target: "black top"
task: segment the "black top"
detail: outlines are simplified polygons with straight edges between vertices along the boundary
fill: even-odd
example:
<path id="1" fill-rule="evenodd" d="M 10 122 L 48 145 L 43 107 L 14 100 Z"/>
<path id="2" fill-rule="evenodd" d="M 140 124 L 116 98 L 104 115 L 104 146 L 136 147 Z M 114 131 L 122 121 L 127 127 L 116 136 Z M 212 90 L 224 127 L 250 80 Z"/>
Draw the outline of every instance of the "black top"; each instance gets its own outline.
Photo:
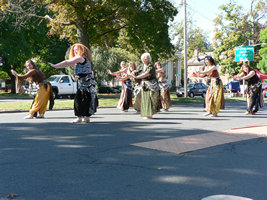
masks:
<path id="1" fill-rule="evenodd" d="M 261 82 L 261 81 L 257 74 L 256 75 L 256 71 L 252 70 L 255 72 L 254 76 L 253 76 L 249 79 L 246 80 L 248 84 L 248 85 L 252 85 L 257 83 L 260 82 Z M 247 75 L 247 73 L 244 74 Z"/>

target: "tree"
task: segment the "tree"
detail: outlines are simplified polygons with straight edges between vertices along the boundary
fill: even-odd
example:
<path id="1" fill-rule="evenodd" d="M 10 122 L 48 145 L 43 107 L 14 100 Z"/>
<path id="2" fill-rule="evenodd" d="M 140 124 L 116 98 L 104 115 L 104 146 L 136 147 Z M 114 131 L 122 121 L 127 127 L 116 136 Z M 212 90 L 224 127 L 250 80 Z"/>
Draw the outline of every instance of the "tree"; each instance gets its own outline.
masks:
<path id="1" fill-rule="evenodd" d="M 265 44 L 262 44 L 262 48 L 259 51 L 259 53 L 262 58 L 259 62 L 258 65 L 259 70 L 263 73 L 267 74 L 267 28 L 266 28 L 262 30 L 260 34 L 261 42 Z"/>
<path id="2" fill-rule="evenodd" d="M 141 59 L 134 56 L 136 55 L 131 54 L 123 49 L 116 48 L 112 48 L 108 50 L 103 49 L 105 48 L 99 47 L 93 47 L 92 50 L 92 54 L 93 60 L 94 70 L 98 84 L 99 86 L 101 83 L 101 81 L 109 81 L 115 78 L 114 77 L 114 76 L 109 75 L 107 72 L 107 68 L 108 68 L 112 71 L 116 71 L 120 70 L 120 63 L 121 61 L 130 62 L 130 61 L 135 62 L 137 62 Z"/>
<path id="3" fill-rule="evenodd" d="M 16 21 L 14 14 L 6 14 L 4 19 L 0 24 L 0 50 L 3 61 L 3 65 L 0 69 L 5 72 L 9 75 L 11 79 L 12 93 L 15 93 L 15 77 L 10 73 L 11 67 L 20 73 L 24 73 L 24 65 L 25 61 L 29 59 L 34 58 L 38 61 L 44 62 L 49 61 L 53 62 L 54 60 L 63 59 L 64 57 L 64 53 L 69 44 L 65 41 L 61 41 L 57 36 L 49 36 L 46 34 L 48 30 L 46 23 L 37 21 L 32 18 L 27 21 L 19 30 L 13 25 Z M 41 70 L 48 76 L 56 72 L 56 70 L 44 64 Z"/>
<path id="4" fill-rule="evenodd" d="M 73 43 L 78 42 L 83 44 L 90 48 L 92 46 L 112 47 L 119 46 L 117 41 L 121 31 L 124 31 L 126 43 L 130 45 L 131 49 L 140 52 L 148 51 L 154 56 L 168 56 L 172 51 L 172 46 L 168 34 L 168 22 L 177 14 L 176 10 L 168 0 L 98 0 L 94 1 L 76 0 L 37 0 L 33 1 L 29 0 L 20 1 L 12 0 L 1 0 L 2 10 L 6 12 L 16 13 L 18 19 L 22 21 L 31 17 L 37 17 L 40 19 L 49 19 L 50 34 L 60 34 L 61 38 L 67 38 Z M 41 15 L 40 10 L 44 7 L 50 11 L 49 15 Z M 33 5 L 29 10 L 29 4 Z"/>
<path id="5" fill-rule="evenodd" d="M 199 52 L 203 52 L 207 51 L 210 47 L 210 45 L 207 39 L 207 34 L 200 28 L 196 26 L 195 26 L 194 22 L 190 16 L 188 17 L 187 26 L 187 37 L 188 57 L 191 58 L 195 49 L 199 51 Z M 172 36 L 176 41 L 175 45 L 175 49 L 178 51 L 182 51 L 183 50 L 184 40 L 184 25 L 182 21 L 175 24 L 174 24 L 170 27 L 174 30 L 172 30 Z"/>
<path id="6" fill-rule="evenodd" d="M 234 74 L 238 73 L 240 67 L 239 63 L 234 62 L 235 54 L 235 47 L 240 46 L 246 46 L 250 44 L 255 44 L 259 43 L 260 38 L 259 37 L 260 30 L 263 26 L 261 23 L 261 19 L 263 19 L 266 14 L 266 3 L 261 0 L 251 0 L 251 7 L 250 12 L 244 13 L 242 7 L 233 2 L 228 3 L 219 7 L 221 11 L 218 16 L 214 21 L 215 23 L 215 31 L 216 31 L 213 45 L 217 49 L 213 52 L 215 53 L 215 58 L 218 62 L 221 67 L 221 72 L 225 73 Z M 257 62 L 260 57 L 259 57 L 258 53 L 259 47 L 255 47 L 255 61 Z M 251 63 L 251 65 L 255 66 L 255 63 Z"/>

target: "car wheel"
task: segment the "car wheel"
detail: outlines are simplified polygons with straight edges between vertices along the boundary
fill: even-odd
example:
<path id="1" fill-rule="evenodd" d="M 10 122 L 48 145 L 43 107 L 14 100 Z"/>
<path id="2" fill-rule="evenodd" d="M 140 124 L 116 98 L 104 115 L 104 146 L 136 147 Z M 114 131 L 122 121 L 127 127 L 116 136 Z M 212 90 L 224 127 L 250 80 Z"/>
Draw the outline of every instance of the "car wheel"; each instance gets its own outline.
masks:
<path id="1" fill-rule="evenodd" d="M 74 99 L 75 98 L 75 94 L 73 94 L 69 96 L 71 98 L 69 99 Z"/>
<path id="2" fill-rule="evenodd" d="M 194 97 L 194 96 L 193 92 L 190 92 L 189 95 L 189 97 Z"/>
<path id="3" fill-rule="evenodd" d="M 54 99 L 58 98 L 58 94 L 57 91 L 53 90 L 52 94 L 53 98 Z"/>

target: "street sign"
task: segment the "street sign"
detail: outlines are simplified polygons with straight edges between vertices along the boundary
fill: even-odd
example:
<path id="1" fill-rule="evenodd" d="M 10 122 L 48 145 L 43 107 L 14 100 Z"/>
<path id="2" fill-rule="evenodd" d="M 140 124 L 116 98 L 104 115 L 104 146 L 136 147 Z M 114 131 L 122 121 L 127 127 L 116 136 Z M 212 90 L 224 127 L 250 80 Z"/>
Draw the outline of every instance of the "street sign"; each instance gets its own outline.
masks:
<path id="1" fill-rule="evenodd" d="M 235 47 L 235 60 L 236 62 L 243 61 L 254 61 L 254 46 L 238 46 L 240 47 Z"/>

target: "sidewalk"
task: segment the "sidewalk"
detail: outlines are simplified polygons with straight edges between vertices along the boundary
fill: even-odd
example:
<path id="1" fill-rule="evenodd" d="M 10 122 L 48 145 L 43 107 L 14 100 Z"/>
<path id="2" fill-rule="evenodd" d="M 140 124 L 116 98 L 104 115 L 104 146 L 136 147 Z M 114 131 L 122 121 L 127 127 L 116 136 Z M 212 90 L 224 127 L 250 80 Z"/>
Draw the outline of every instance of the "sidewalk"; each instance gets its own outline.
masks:
<path id="1" fill-rule="evenodd" d="M 266 126 L 267 110 L 261 109 L 257 115 L 251 116 L 244 115 L 246 104 L 241 102 L 227 105 L 226 110 L 222 110 L 217 118 L 203 117 L 204 112 L 201 104 L 188 104 L 173 106 L 169 112 L 161 112 L 155 115 L 153 120 L 144 120 L 131 109 L 128 113 L 123 113 L 115 108 L 98 109 L 97 113 L 92 118 L 90 124 L 71 124 L 70 121 L 74 119 L 73 110 L 47 111 L 45 119 L 39 119 L 27 120 L 23 119 L 26 113 L 0 113 L 0 152 L 1 156 L 0 165 L 0 199 L 4 198 L 5 194 L 20 194 L 15 200 L 74 200 L 79 199 L 104 200 L 199 200 L 207 196 L 223 194 L 241 196 L 257 200 L 266 200 L 267 194 L 266 190 L 267 184 L 266 180 L 267 152 Z"/>

